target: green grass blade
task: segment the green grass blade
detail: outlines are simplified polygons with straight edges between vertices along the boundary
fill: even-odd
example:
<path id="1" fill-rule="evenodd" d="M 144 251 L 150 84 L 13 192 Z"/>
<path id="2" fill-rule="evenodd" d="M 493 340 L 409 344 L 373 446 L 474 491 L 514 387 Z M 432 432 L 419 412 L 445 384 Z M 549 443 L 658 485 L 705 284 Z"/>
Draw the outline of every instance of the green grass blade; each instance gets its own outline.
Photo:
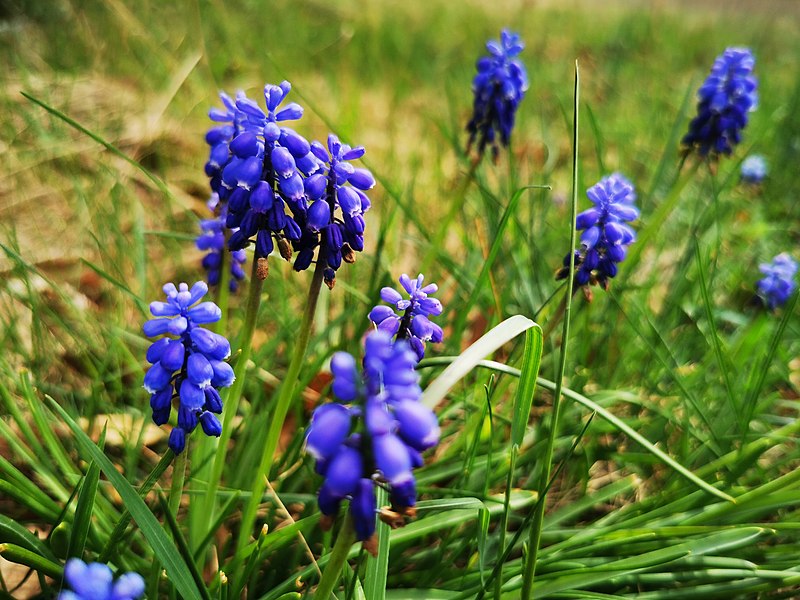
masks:
<path id="1" fill-rule="evenodd" d="M 59 564 L 46 558 L 38 553 L 31 551 L 26 548 L 9 543 L 2 543 L 0 546 L 0 556 L 10 562 L 24 565 L 30 567 L 40 573 L 54 578 L 58 578 L 62 577 L 63 571 L 63 567 Z"/>
<path id="2" fill-rule="evenodd" d="M 52 410 L 64 421 L 73 432 L 82 450 L 94 460 L 117 491 L 151 547 L 160 564 L 164 566 L 173 585 L 184 598 L 199 598 L 201 594 L 186 563 L 170 540 L 153 514 L 136 491 L 108 458 L 92 441 L 72 418 L 54 399 L 47 397 Z"/>
<path id="3" fill-rule="evenodd" d="M 10 543 L 36 553 L 53 562 L 58 561 L 49 547 L 40 539 L 34 535 L 27 529 L 15 521 L 4 515 L 0 514 L 0 543 Z"/>
<path id="4" fill-rule="evenodd" d="M 364 584 L 364 593 L 369 600 L 384 600 L 386 596 L 386 585 L 388 573 L 388 564 L 390 551 L 389 542 L 390 529 L 388 525 L 379 520 L 376 530 L 378 544 L 377 557 L 368 556 Z M 381 487 L 376 488 L 377 504 L 379 508 L 388 502 L 388 492 Z M 417 510 L 420 510 L 418 502 Z"/>
<path id="5" fill-rule="evenodd" d="M 86 475 L 80 489 L 67 553 L 67 557 L 81 557 L 85 546 L 92 520 L 93 509 L 99 481 L 100 468 L 93 459 L 89 464 Z M 104 446 L 107 429 L 107 423 L 100 434 L 99 448 Z"/>
<path id="6" fill-rule="evenodd" d="M 179 527 L 172 510 L 163 494 L 159 494 L 159 502 L 166 521 L 181 556 L 188 567 L 192 577 L 203 599 L 204 600 L 212 600 L 200 573 L 194 561 L 188 545 Z"/>
<path id="7" fill-rule="evenodd" d="M 522 364 L 520 380 L 515 398 L 513 411 L 511 437 L 512 444 L 517 447 L 521 447 L 526 432 L 534 395 L 536 382 L 539 372 L 543 348 L 543 337 L 541 328 L 537 325 L 526 331 L 525 347 Z"/>

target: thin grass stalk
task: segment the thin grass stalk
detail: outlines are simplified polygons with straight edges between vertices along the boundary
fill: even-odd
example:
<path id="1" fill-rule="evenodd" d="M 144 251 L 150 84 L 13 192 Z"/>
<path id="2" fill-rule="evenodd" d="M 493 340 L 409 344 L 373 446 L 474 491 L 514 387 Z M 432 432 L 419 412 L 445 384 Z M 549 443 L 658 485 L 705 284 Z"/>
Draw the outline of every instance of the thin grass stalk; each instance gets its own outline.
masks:
<path id="1" fill-rule="evenodd" d="M 314 317 L 326 266 L 324 256 L 320 255 L 317 261 L 310 286 L 303 317 L 292 358 L 281 386 L 269 427 L 259 466 L 256 471 L 251 489 L 251 495 L 243 513 L 241 531 L 237 544 L 237 553 L 243 551 L 248 543 L 255 523 L 257 510 L 266 487 L 266 480 L 269 476 L 269 469 L 278 443 L 285 419 L 292 401 L 311 335 Z"/>
<path id="2" fill-rule="evenodd" d="M 573 157 L 572 180 L 572 198 L 570 214 L 570 266 L 565 295 L 565 304 L 562 328 L 562 339 L 557 372 L 556 387 L 554 392 L 551 424 L 546 446 L 543 467 L 539 487 L 541 495 L 536 505 L 528 545 L 528 555 L 525 561 L 523 574 L 522 599 L 532 598 L 532 589 L 536 568 L 546 503 L 546 489 L 550 481 L 554 448 L 559 422 L 563 381 L 565 369 L 570 326 L 571 306 L 574 287 L 575 265 L 575 257 L 572 249 L 576 244 L 576 231 L 575 226 L 577 215 L 579 115 L 579 67 L 576 59 L 575 68 L 573 110 Z"/>
<path id="3" fill-rule="evenodd" d="M 347 515 L 339 532 L 328 562 L 325 567 L 322 577 L 314 595 L 314 600 L 329 600 L 334 588 L 338 582 L 351 547 L 355 540 L 355 536 L 351 519 L 349 515 Z"/>
<path id="4" fill-rule="evenodd" d="M 229 315 L 230 283 L 231 277 L 229 264 L 233 260 L 229 252 L 223 250 L 220 254 L 220 279 L 217 286 L 215 301 L 221 312 L 221 318 L 214 326 L 214 332 L 225 336 Z M 196 480 L 205 482 L 209 480 L 209 475 L 216 449 L 215 441 L 212 437 L 202 436 L 192 447 L 192 477 Z M 204 528 L 208 521 L 208 516 L 205 512 L 205 502 L 192 502 L 189 506 L 189 542 L 192 547 L 196 547 L 197 540 L 202 539 L 205 533 Z M 230 230 L 226 228 L 224 249 L 226 248 Z"/>
<path id="5" fill-rule="evenodd" d="M 222 431 L 217 443 L 216 451 L 210 477 L 205 492 L 205 498 L 203 504 L 203 513 L 208 516 L 210 522 L 214 521 L 216 493 L 219 487 L 227 453 L 227 447 L 233 431 L 233 420 L 237 413 L 244 386 L 246 372 L 251 350 L 251 344 L 260 304 L 263 281 L 259 276 L 258 269 L 258 260 L 253 259 L 251 267 L 251 271 L 245 310 L 245 319 L 240 338 L 240 350 L 235 369 L 235 380 L 225 400 L 222 423 Z"/>

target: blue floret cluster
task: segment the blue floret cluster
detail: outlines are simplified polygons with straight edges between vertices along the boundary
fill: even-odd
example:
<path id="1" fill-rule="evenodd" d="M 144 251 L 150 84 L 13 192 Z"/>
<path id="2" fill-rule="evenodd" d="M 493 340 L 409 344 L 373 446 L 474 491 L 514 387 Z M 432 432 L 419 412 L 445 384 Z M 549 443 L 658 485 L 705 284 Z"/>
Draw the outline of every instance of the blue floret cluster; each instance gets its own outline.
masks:
<path id="1" fill-rule="evenodd" d="M 337 515 L 342 500 L 349 499 L 349 511 L 358 539 L 365 542 L 366 549 L 374 550 L 373 537 L 375 530 L 376 508 L 375 485 L 387 486 L 392 508 L 381 513 L 393 527 L 402 524 L 404 516 L 413 516 L 416 502 L 416 487 L 413 470 L 423 464 L 421 453 L 437 444 L 440 432 L 436 415 L 420 401 L 421 391 L 416 370 L 417 356 L 405 340 L 393 341 L 389 333 L 378 330 L 366 336 L 362 370 L 358 369 L 355 357 L 342 351 L 332 356 L 333 392 L 338 401 L 322 405 L 314 412 L 306 440 L 306 449 L 316 460 L 316 469 L 325 479 L 318 496 L 320 511 L 329 519 Z"/>
<path id="2" fill-rule="evenodd" d="M 376 325 L 378 330 L 383 331 L 398 340 L 406 339 L 420 360 L 424 357 L 426 342 L 440 343 L 443 338 L 443 332 L 440 326 L 431 321 L 429 317 L 441 315 L 443 308 L 441 302 L 431 296 L 439 290 L 435 283 L 424 285 L 424 277 L 421 273 L 413 281 L 407 274 L 403 274 L 398 281 L 409 297 L 405 299 L 402 293 L 390 287 L 383 287 L 380 293 L 382 300 L 394 306 L 376 305 L 369 314 L 369 319 Z"/>
<path id="3" fill-rule="evenodd" d="M 302 118 L 303 110 L 296 102 L 282 105 L 292 86 L 286 81 L 278 85 L 265 85 L 264 92 L 266 111 L 240 91 L 235 99 L 221 93 L 224 108 L 210 110 L 211 119 L 222 124 L 211 129 L 205 137 L 211 149 L 205 172 L 210 177 L 212 191 L 227 205 L 225 225 L 232 230 L 228 243 L 229 250 L 239 251 L 254 243 L 256 259 L 269 257 L 277 244 L 280 256 L 289 261 L 296 252 L 294 270 L 306 270 L 316 258 L 324 267 L 324 281 L 332 288 L 341 262 L 354 262 L 356 252 L 363 250 L 365 222 L 363 216 L 371 205 L 366 193 L 376 182 L 368 170 L 352 166 L 349 161 L 361 158 L 365 151 L 362 146 L 352 148 L 330 134 L 326 147 L 318 142 L 311 143 L 287 124 Z"/>
<path id="4" fill-rule="evenodd" d="M 786 303 L 796 288 L 795 278 L 798 268 L 797 262 L 787 253 L 781 253 L 773 258 L 772 263 L 763 263 L 758 266 L 764 276 L 757 284 L 759 294 L 766 306 L 772 310 Z"/>
<path id="5" fill-rule="evenodd" d="M 207 281 L 210 286 L 218 285 L 221 278 L 221 268 L 225 261 L 224 254 L 226 250 L 225 231 L 225 225 L 227 213 L 227 203 L 220 203 L 217 193 L 213 193 L 208 203 L 209 209 L 216 215 L 212 218 L 206 219 L 200 221 L 201 234 L 196 238 L 196 246 L 199 250 L 207 252 L 202 261 L 202 265 L 207 273 Z M 243 265 L 246 261 L 246 252 L 242 249 L 231 252 L 228 258 L 230 274 L 229 285 L 230 291 L 234 292 L 238 289 L 239 283 L 245 276 Z"/>
<path id="6" fill-rule="evenodd" d="M 96 562 L 87 564 L 77 558 L 71 558 L 65 563 L 64 574 L 65 582 L 70 586 L 71 590 L 62 590 L 58 596 L 58 600 L 136 600 L 144 595 L 145 583 L 142 577 L 134 572 L 129 572 L 122 575 L 114 581 L 112 570 L 105 564 Z"/>
<path id="7" fill-rule="evenodd" d="M 178 398 L 177 426 L 172 429 L 169 438 L 169 446 L 177 455 L 184 450 L 187 435 L 199 424 L 206 435 L 219 437 L 221 425 L 216 415 L 222 413 L 222 402 L 218 389 L 230 386 L 234 380 L 233 368 L 224 360 L 230 355 L 230 344 L 224 336 L 207 330 L 200 325 L 217 322 L 222 316 L 219 307 L 213 302 L 200 302 L 208 290 L 207 283 L 200 281 L 190 287 L 184 282 L 177 287 L 170 282 L 163 287 L 167 302 L 151 302 L 149 311 L 156 317 L 144 323 L 143 330 L 148 337 L 165 336 L 152 343 L 147 352 L 147 360 L 152 365 L 144 376 L 144 387 L 151 396 L 152 420 L 160 426 L 169 420 L 174 397 Z"/>
<path id="8" fill-rule="evenodd" d="M 608 285 L 608 280 L 616 276 L 618 269 L 617 265 L 625 258 L 629 246 L 636 238 L 635 232 L 627 223 L 638 218 L 639 212 L 635 205 L 636 195 L 633 184 L 619 172 L 606 177 L 587 190 L 587 197 L 593 202 L 594 206 L 578 214 L 576 220 L 576 228 L 582 231 L 579 249 L 575 250 L 575 286 L 599 285 L 605 289 Z M 570 255 L 566 255 L 562 267 L 557 274 L 557 279 L 564 279 L 569 275 Z"/>
<path id="9" fill-rule="evenodd" d="M 748 124 L 748 113 L 756 109 L 758 103 L 757 80 L 753 74 L 755 62 L 754 56 L 749 48 L 730 47 L 716 59 L 710 73 L 698 91 L 697 115 L 690 123 L 689 130 L 681 142 L 689 149 L 694 149 L 702 156 L 710 155 L 731 154 L 734 147 L 740 143 L 742 129 Z"/>
<path id="10" fill-rule="evenodd" d="M 477 73 L 473 80 L 472 87 L 474 98 L 472 117 L 466 126 L 469 134 L 468 150 L 476 143 L 478 156 L 482 156 L 487 146 L 491 148 L 493 156 L 496 160 L 499 151 L 498 143 L 505 147 L 509 145 L 518 106 L 528 88 L 528 79 L 526 70 L 521 61 L 516 58 L 524 47 L 519 35 L 504 29 L 501 33 L 501 40 L 490 40 L 486 45 L 489 55 L 480 58 L 476 63 Z"/>

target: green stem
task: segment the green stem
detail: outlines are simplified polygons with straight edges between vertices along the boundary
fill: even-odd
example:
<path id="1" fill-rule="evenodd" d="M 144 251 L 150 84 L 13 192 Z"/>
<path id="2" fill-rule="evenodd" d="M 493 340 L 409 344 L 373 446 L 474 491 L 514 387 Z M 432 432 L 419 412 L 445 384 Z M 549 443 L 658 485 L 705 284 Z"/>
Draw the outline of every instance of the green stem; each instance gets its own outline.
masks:
<path id="1" fill-rule="evenodd" d="M 313 322 L 326 264 L 321 255 L 317 261 L 310 287 L 303 317 L 293 354 L 281 387 L 271 419 L 259 466 L 255 473 L 250 497 L 243 513 L 240 535 L 238 541 L 237 553 L 243 551 L 249 542 L 255 521 L 257 510 L 265 489 L 265 482 L 269 475 L 269 469 L 278 443 L 285 419 L 294 396 L 297 380 L 304 362 L 306 351 L 310 340 Z"/>
<path id="2" fill-rule="evenodd" d="M 214 332 L 225 336 L 229 314 L 230 284 L 231 277 L 229 264 L 232 259 L 229 252 L 222 250 L 220 261 L 220 278 L 216 291 L 216 302 L 221 312 L 221 318 L 214 326 Z M 208 482 L 213 459 L 216 449 L 216 442 L 213 438 L 206 436 L 200 436 L 198 441 L 192 446 L 192 480 L 203 482 Z M 203 538 L 208 520 L 205 512 L 206 504 L 202 501 L 189 503 L 189 538 L 190 546 L 194 548 L 199 540 Z M 226 249 L 230 230 L 226 229 L 225 242 Z"/>
<path id="3" fill-rule="evenodd" d="M 179 509 L 185 480 L 188 448 L 185 451 L 178 455 L 173 468 L 173 473 L 168 502 L 169 508 L 172 514 L 176 516 Z"/>
<path id="4" fill-rule="evenodd" d="M 571 251 L 569 274 L 565 291 L 564 312 L 562 327 L 561 349 L 559 357 L 556 385 L 553 397 L 552 416 L 539 486 L 540 497 L 535 507 L 528 548 L 529 552 L 524 565 L 522 593 L 521 598 L 525 599 L 532 598 L 532 590 L 541 538 L 546 499 L 547 488 L 551 477 L 554 448 L 559 422 L 562 390 L 570 328 L 571 303 L 574 287 L 575 265 L 575 256 Z M 579 68 L 576 60 L 575 67 L 573 116 L 573 145 L 572 196 L 570 224 L 570 250 L 576 246 L 576 231 L 574 226 L 577 215 L 579 114 Z"/>
<path id="5" fill-rule="evenodd" d="M 99 562 L 105 563 L 109 561 L 119 541 L 123 539 L 125 531 L 131 519 L 131 515 L 129 511 L 125 510 L 120 517 L 105 546 L 99 557 Z M 156 482 L 171 463 L 175 456 L 172 450 L 168 449 L 144 481 L 139 488 L 139 496 L 144 497 L 153 487 Z"/>
<path id="6" fill-rule="evenodd" d="M 314 595 L 314 600 L 330 600 L 334 587 L 338 582 L 349 552 L 355 540 L 355 536 L 351 520 L 348 514 L 339 533 L 335 544 L 331 552 L 329 560 L 325 567 L 322 577 Z"/>
<path id="7" fill-rule="evenodd" d="M 519 448 L 516 444 L 512 444 L 510 448 L 510 462 L 508 471 L 504 501 L 504 511 L 502 517 L 500 526 L 499 553 L 499 558 L 502 557 L 506 548 L 506 533 L 508 529 L 510 509 L 511 493 L 513 479 Z M 502 590 L 503 580 L 501 567 L 498 575 L 495 580 L 495 586 L 494 595 L 496 600 L 500 600 L 502 596 Z"/>
<path id="8" fill-rule="evenodd" d="M 233 420 L 237 413 L 244 386 L 246 372 L 251 350 L 251 344 L 260 304 L 263 280 L 258 277 L 258 260 L 253 258 L 245 311 L 245 319 L 240 339 L 240 350 L 235 369 L 235 380 L 225 400 L 222 423 L 222 431 L 218 441 L 210 478 L 206 488 L 203 514 L 207 515 L 208 522 L 214 522 L 214 517 L 216 496 L 225 464 L 228 443 L 231 437 L 233 429 Z"/>

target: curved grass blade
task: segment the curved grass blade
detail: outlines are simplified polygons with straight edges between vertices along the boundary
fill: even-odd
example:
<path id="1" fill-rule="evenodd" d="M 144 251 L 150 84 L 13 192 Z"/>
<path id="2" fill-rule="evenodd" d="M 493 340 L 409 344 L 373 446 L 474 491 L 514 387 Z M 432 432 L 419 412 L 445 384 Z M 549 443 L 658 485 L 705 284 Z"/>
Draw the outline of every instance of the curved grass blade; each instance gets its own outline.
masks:
<path id="1" fill-rule="evenodd" d="M 422 396 L 421 400 L 426 406 L 433 408 L 439 403 L 453 386 L 483 360 L 484 357 L 490 354 L 521 333 L 533 327 L 540 328 L 535 322 L 521 315 L 514 315 L 498 325 L 485 334 L 448 365 L 446 369 L 428 386 Z"/>
<path id="2" fill-rule="evenodd" d="M 579 403 L 616 427 L 645 448 L 648 452 L 652 453 L 677 472 L 704 491 L 729 502 L 736 503 L 736 499 L 723 491 L 716 488 L 704 481 L 667 454 L 662 451 L 617 417 L 603 407 L 584 396 L 566 387 L 562 389 L 563 395 Z M 519 377 L 521 373 L 520 370 L 495 361 L 485 360 L 477 360 L 473 366 L 487 368 Z M 423 367 L 441 364 L 453 363 L 463 357 L 463 353 L 460 357 L 438 357 L 424 360 Z M 537 384 L 554 392 L 556 388 L 555 382 L 537 376 Z"/>
<path id="3" fill-rule="evenodd" d="M 67 552 L 67 557 L 81 557 L 85 546 L 91 524 L 93 509 L 99 481 L 100 468 L 93 459 L 89 464 L 86 474 L 78 494 L 77 505 Z M 104 447 L 107 429 L 107 424 L 102 430 L 99 441 L 99 447 Z"/>
<path id="4" fill-rule="evenodd" d="M 117 491 L 151 547 L 155 555 L 166 570 L 171 582 L 184 598 L 194 598 L 203 597 L 192 577 L 191 572 L 174 545 L 170 540 L 153 514 L 136 491 L 122 474 L 117 471 L 114 465 L 61 406 L 51 396 L 45 396 L 51 408 L 68 426 L 73 432 L 79 445 L 85 454 L 89 455 L 96 463 Z"/>

